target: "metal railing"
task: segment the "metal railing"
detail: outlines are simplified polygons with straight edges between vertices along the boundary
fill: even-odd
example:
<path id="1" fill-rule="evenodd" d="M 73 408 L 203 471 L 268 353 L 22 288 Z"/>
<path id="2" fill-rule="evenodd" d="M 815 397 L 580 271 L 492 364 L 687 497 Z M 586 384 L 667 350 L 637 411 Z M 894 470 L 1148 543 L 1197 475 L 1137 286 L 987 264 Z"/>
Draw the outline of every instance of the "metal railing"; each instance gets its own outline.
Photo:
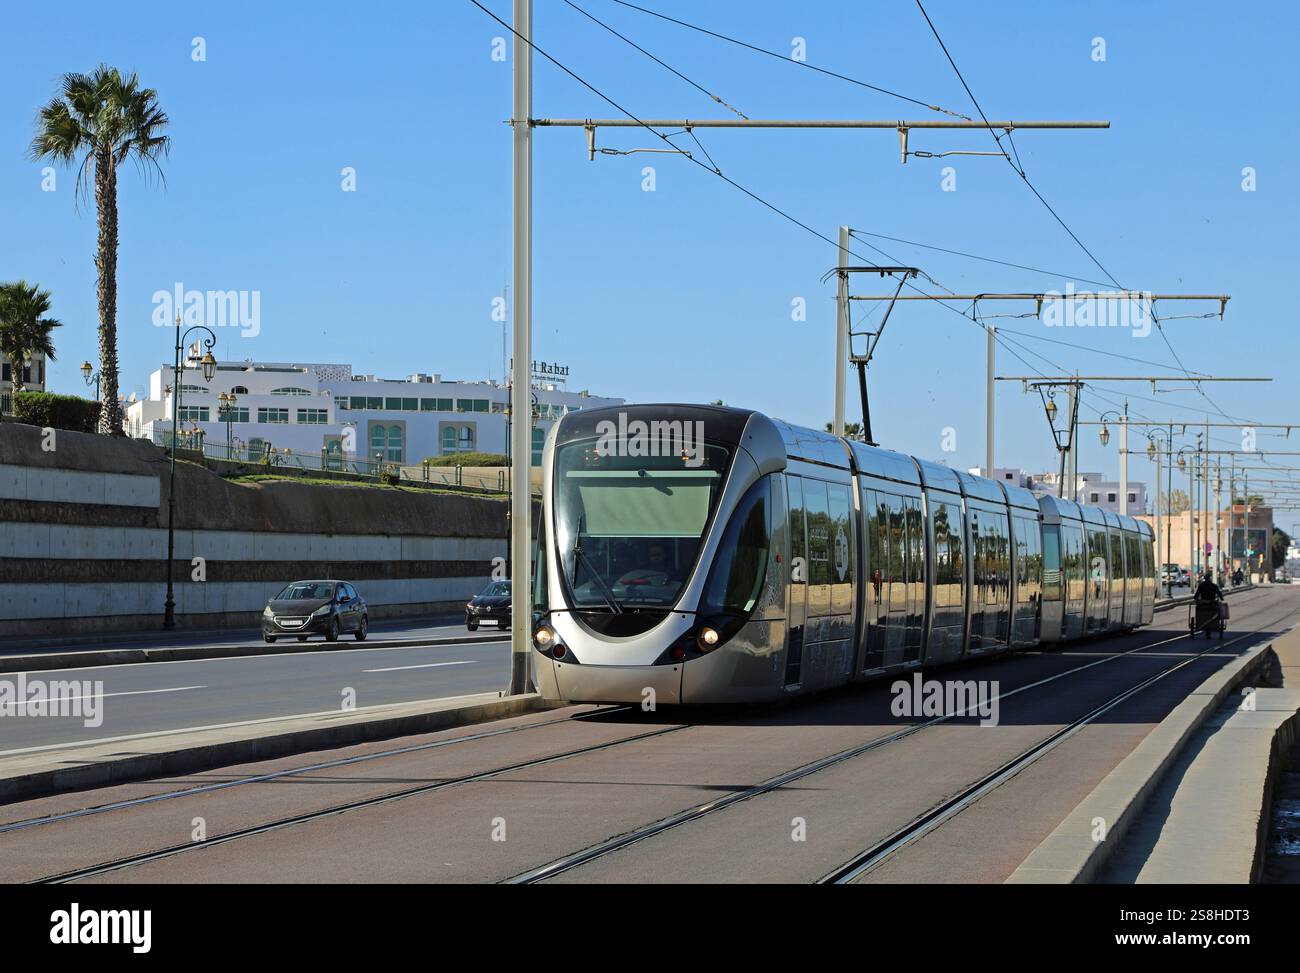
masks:
<path id="1" fill-rule="evenodd" d="M 322 448 L 318 451 L 304 451 L 275 446 L 270 443 L 212 442 L 203 434 L 181 431 L 175 436 L 178 450 L 201 454 L 206 459 L 258 467 L 269 473 L 292 475 L 299 472 L 329 472 L 345 474 L 381 482 L 391 482 L 453 487 L 492 493 L 508 493 L 508 469 L 471 473 L 460 467 L 440 467 L 424 463 L 412 465 L 387 460 L 381 456 L 367 457 L 348 455 Z M 153 441 L 165 449 L 171 446 L 172 437 L 169 431 L 155 431 Z"/>

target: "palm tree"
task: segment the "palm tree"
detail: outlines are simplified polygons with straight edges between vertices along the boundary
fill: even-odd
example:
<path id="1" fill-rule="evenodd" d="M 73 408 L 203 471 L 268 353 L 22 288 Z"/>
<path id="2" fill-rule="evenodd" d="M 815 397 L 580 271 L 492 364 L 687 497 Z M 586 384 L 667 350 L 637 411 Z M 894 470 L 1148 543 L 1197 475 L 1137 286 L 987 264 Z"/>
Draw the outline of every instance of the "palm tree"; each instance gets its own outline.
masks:
<path id="1" fill-rule="evenodd" d="M 56 359 L 51 334 L 54 328 L 61 326 L 60 322 L 46 316 L 50 308 L 50 293 L 23 281 L 0 284 L 0 352 L 10 361 L 13 387 L 15 392 L 21 391 L 23 363 L 41 355 L 50 360 Z"/>
<path id="2" fill-rule="evenodd" d="M 116 329 L 116 271 L 118 246 L 117 167 L 131 157 L 143 171 L 163 174 L 157 160 L 168 152 L 170 139 L 162 133 L 170 121 L 158 104 L 156 90 L 140 87 L 136 73 L 124 75 L 103 63 L 90 74 L 69 73 L 63 76 L 60 93 L 39 111 L 37 132 L 30 149 L 31 158 L 77 167 L 77 189 L 79 198 L 93 186 L 98 216 L 98 238 L 95 262 L 98 276 L 99 342 L 102 404 L 98 429 L 102 434 L 123 435 L 119 393 Z"/>

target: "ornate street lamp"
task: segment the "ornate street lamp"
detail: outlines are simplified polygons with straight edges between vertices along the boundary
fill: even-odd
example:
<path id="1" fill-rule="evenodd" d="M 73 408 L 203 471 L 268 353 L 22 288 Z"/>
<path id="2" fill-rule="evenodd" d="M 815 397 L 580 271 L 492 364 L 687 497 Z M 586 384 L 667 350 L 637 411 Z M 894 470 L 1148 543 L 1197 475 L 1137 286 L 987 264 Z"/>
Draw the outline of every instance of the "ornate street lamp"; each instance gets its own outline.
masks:
<path id="1" fill-rule="evenodd" d="M 168 503 L 168 544 L 166 570 L 167 586 L 163 626 L 165 630 L 175 629 L 174 568 L 175 463 L 179 423 L 179 415 L 182 385 L 182 357 L 185 340 L 192 331 L 206 332 L 207 337 L 202 342 L 205 352 L 199 362 L 206 382 L 211 382 L 216 370 L 217 363 L 211 352 L 216 340 L 215 335 L 209 328 L 195 324 L 181 333 L 181 317 L 178 312 L 175 319 L 175 333 L 172 408 L 173 427 L 170 453 Z"/>

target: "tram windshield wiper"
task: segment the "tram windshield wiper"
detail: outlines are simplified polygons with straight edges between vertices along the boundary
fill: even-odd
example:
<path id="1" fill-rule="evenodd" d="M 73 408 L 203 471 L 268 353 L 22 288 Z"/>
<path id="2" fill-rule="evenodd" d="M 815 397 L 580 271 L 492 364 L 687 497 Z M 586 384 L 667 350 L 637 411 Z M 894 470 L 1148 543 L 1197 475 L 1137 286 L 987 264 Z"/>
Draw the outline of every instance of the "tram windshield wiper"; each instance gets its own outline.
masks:
<path id="1" fill-rule="evenodd" d="M 595 581 L 606 604 L 614 614 L 623 614 L 623 608 L 595 567 L 583 552 L 582 545 L 582 529 L 586 517 L 580 516 L 578 520 L 575 541 L 573 549 L 574 561 L 574 567 L 572 585 L 576 590 L 579 563 L 585 564 L 589 573 Z"/>

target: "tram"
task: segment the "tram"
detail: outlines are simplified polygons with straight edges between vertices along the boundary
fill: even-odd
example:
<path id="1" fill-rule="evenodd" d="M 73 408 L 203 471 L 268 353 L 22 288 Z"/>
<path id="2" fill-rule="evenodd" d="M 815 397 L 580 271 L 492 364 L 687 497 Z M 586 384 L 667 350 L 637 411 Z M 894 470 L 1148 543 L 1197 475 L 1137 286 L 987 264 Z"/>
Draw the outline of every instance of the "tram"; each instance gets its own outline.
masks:
<path id="1" fill-rule="evenodd" d="M 609 407 L 567 413 L 550 431 L 543 452 L 543 497 L 532 600 L 533 659 L 539 690 L 545 698 L 570 701 L 705 704 L 772 700 L 952 662 L 1135 629 L 1152 622 L 1156 584 L 1153 532 L 1145 522 L 1058 498 L 1036 496 L 1024 488 L 735 408 L 674 404 Z"/>

